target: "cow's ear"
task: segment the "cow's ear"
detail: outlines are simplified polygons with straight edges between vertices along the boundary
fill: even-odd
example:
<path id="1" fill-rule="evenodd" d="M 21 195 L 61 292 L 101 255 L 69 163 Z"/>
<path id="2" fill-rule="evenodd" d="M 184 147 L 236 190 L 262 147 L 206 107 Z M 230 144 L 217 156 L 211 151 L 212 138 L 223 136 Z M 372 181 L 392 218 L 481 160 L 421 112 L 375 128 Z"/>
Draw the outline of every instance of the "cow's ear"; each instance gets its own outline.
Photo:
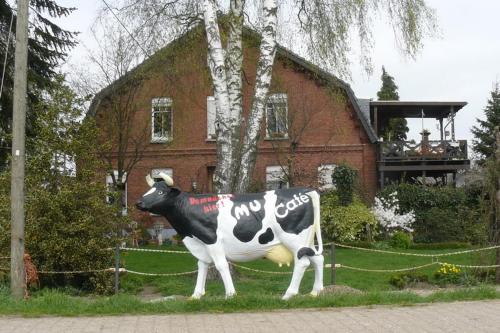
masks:
<path id="1" fill-rule="evenodd" d="M 178 196 L 181 192 L 181 190 L 179 188 L 175 187 L 169 187 L 170 189 L 170 195 L 174 196 Z"/>

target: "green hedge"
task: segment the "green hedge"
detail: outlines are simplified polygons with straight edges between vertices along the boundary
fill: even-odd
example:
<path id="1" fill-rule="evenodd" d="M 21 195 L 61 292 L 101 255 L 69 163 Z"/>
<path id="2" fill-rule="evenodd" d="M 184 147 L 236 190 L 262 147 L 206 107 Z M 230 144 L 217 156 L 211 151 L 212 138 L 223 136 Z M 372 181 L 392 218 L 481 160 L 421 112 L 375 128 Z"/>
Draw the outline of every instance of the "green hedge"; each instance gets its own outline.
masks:
<path id="1" fill-rule="evenodd" d="M 482 243 L 486 241 L 486 225 L 482 219 L 479 199 L 479 195 L 475 189 L 467 188 L 434 187 L 406 184 L 387 186 L 378 195 L 385 199 L 392 193 L 396 192 L 402 214 L 414 210 L 416 220 L 413 226 L 414 232 L 413 236 L 416 243 L 427 243 L 457 242 L 474 243 Z"/>

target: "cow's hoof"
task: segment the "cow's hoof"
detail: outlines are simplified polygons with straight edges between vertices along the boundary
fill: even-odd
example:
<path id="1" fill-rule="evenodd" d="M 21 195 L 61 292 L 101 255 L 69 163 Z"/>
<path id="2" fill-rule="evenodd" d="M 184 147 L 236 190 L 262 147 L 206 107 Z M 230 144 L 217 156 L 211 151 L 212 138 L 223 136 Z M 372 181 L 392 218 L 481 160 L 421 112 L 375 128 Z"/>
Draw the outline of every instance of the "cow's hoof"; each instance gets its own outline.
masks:
<path id="1" fill-rule="evenodd" d="M 230 299 L 236 296 L 236 292 L 231 292 L 233 293 L 229 293 L 225 295 L 225 299 Z"/>
<path id="2" fill-rule="evenodd" d="M 204 293 L 193 293 L 193 295 L 188 299 L 193 300 L 198 300 L 202 298 L 200 297 L 202 297 Z"/>
<path id="3" fill-rule="evenodd" d="M 288 300 L 292 298 L 294 296 L 298 294 L 296 293 L 286 293 L 282 298 L 282 300 Z"/>
<path id="4" fill-rule="evenodd" d="M 315 297 L 319 296 L 320 292 L 319 290 L 312 290 L 310 294 L 311 296 Z"/>
<path id="5" fill-rule="evenodd" d="M 310 294 L 311 296 L 315 297 L 319 296 L 323 289 L 324 288 L 316 288 L 312 290 Z"/>

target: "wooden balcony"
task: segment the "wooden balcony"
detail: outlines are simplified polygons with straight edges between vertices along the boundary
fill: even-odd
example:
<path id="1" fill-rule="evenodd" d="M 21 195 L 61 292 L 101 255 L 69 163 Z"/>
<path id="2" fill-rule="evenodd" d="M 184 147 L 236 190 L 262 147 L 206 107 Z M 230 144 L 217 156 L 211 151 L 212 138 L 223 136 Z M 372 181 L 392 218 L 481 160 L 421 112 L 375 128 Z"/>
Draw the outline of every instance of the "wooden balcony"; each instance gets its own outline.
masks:
<path id="1" fill-rule="evenodd" d="M 439 140 L 437 141 L 423 141 L 417 143 L 413 141 L 402 141 L 380 142 L 379 145 L 378 158 L 379 162 L 389 162 L 436 161 L 453 161 L 468 160 L 467 140 L 461 140 L 456 141 L 450 140 Z"/>

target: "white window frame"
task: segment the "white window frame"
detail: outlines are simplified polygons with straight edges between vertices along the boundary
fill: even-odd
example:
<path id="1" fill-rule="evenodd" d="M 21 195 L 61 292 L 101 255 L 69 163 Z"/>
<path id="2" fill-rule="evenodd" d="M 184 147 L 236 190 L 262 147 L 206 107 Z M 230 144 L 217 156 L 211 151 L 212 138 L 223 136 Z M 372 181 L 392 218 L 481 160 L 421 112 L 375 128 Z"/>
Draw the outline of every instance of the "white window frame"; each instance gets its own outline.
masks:
<path id="1" fill-rule="evenodd" d="M 320 191 L 324 191 L 336 189 L 335 185 L 333 184 L 332 175 L 334 171 L 337 166 L 336 164 L 321 164 L 318 168 L 318 184 L 319 184 L 318 188 Z"/>
<path id="2" fill-rule="evenodd" d="M 283 188 L 287 188 L 289 187 L 289 183 L 290 182 L 286 181 L 285 182 L 286 174 L 282 166 L 266 166 L 266 189 L 269 190 L 274 190 Z"/>
<path id="3" fill-rule="evenodd" d="M 151 105 L 151 143 L 164 143 L 172 140 L 173 136 L 173 118 L 172 99 L 168 97 L 162 97 L 158 98 L 153 98 Z M 170 113 L 170 127 L 168 130 L 162 129 L 163 135 L 159 136 L 155 136 L 155 115 L 161 113 L 166 113 L 166 114 Z M 165 108 L 162 110 L 155 110 L 155 108 Z"/>
<path id="4" fill-rule="evenodd" d="M 216 139 L 216 115 L 217 109 L 216 98 L 213 96 L 207 96 L 207 141 L 215 141 Z"/>
<path id="5" fill-rule="evenodd" d="M 122 216 L 126 216 L 128 212 L 128 184 L 129 183 L 125 182 L 127 178 L 125 172 L 122 177 L 122 181 L 125 185 L 123 202 L 122 203 Z M 106 186 L 107 192 L 109 192 L 111 187 L 114 185 L 112 176 L 108 173 L 106 176 Z M 116 179 L 118 176 L 118 170 L 113 170 L 113 172 Z M 109 196 L 106 196 L 106 203 L 111 204 Z"/>
<path id="6" fill-rule="evenodd" d="M 266 139 L 288 139 L 288 99 L 286 93 L 277 93 L 275 94 L 270 94 L 268 97 L 265 108 L 266 112 L 266 127 L 265 125 L 266 136 L 265 134 Z M 272 133 L 269 130 L 269 116 L 268 112 L 269 112 L 270 105 L 276 104 L 284 104 L 285 111 L 284 130 Z M 278 127 L 278 118 L 276 112 L 274 114 L 276 127 Z"/>

